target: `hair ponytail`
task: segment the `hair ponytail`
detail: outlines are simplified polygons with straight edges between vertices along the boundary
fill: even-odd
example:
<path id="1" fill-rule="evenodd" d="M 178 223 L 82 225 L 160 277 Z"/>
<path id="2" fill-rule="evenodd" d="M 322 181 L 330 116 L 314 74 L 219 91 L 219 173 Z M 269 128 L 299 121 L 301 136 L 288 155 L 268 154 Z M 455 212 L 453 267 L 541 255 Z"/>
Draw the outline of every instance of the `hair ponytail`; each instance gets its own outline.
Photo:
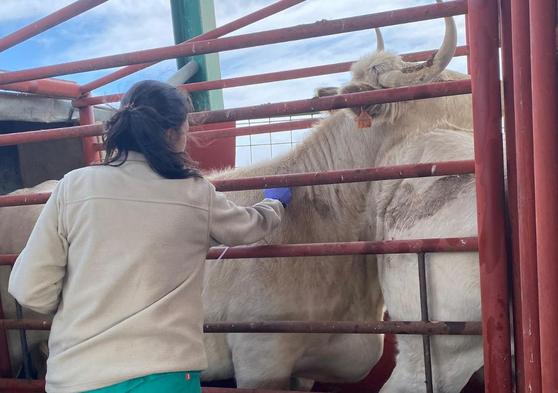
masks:
<path id="1" fill-rule="evenodd" d="M 106 151 L 105 165 L 120 166 L 127 160 L 129 151 L 135 151 L 144 155 L 151 168 L 161 176 L 171 179 L 180 179 L 201 176 L 192 161 L 185 152 L 175 152 L 169 142 L 166 135 L 167 130 L 181 131 L 182 126 L 187 119 L 188 109 L 188 102 L 185 96 L 174 87 L 157 81 L 144 81 L 136 84 L 131 88 L 122 101 L 122 107 L 106 124 L 107 133 L 105 137 Z"/>

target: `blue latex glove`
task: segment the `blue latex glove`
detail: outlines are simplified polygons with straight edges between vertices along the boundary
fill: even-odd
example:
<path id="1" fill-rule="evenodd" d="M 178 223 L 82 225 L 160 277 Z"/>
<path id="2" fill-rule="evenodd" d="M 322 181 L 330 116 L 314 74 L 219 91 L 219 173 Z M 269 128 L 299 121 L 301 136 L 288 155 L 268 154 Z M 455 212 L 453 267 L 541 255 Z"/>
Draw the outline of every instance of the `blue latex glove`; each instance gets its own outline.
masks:
<path id="1" fill-rule="evenodd" d="M 278 200 L 282 203 L 285 208 L 290 202 L 292 198 L 292 193 L 290 188 L 285 187 L 283 188 L 275 188 L 265 189 L 264 192 L 264 197 L 266 198 Z"/>

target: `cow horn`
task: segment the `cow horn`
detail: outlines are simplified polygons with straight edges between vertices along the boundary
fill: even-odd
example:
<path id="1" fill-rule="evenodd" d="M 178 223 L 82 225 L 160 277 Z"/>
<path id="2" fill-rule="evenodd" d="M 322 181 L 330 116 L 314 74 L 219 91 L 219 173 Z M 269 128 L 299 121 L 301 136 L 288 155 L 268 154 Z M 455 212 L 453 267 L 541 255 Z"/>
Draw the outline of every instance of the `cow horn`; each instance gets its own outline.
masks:
<path id="1" fill-rule="evenodd" d="M 379 28 L 375 28 L 376 38 L 377 45 L 376 50 L 376 52 L 384 51 L 384 42 L 382 34 L 380 29 Z"/>
<path id="2" fill-rule="evenodd" d="M 394 87 L 405 86 L 427 82 L 431 80 L 441 73 L 447 66 L 453 57 L 457 44 L 457 33 L 455 23 L 452 17 L 444 18 L 446 27 L 444 39 L 442 45 L 432 58 L 420 64 L 415 65 L 411 65 L 400 70 L 396 70 L 388 72 L 380 76 L 380 84 L 385 87 Z M 443 2 L 440 0 L 435 0 L 439 3 Z"/>

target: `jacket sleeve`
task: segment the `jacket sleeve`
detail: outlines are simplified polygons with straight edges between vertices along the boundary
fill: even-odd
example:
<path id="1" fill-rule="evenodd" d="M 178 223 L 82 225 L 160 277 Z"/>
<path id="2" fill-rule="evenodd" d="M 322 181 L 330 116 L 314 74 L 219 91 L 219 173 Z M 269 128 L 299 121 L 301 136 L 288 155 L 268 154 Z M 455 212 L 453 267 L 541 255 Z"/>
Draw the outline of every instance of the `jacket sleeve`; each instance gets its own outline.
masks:
<path id="1" fill-rule="evenodd" d="M 24 250 L 20 253 L 10 274 L 8 291 L 21 305 L 34 311 L 45 314 L 56 312 L 59 303 L 62 285 L 66 270 L 68 244 L 64 230 L 61 210 L 63 206 L 62 197 L 63 191 L 63 181 L 60 181 L 40 214 Z"/>
<path id="2" fill-rule="evenodd" d="M 210 188 L 209 231 L 210 231 L 211 243 L 223 244 L 229 246 L 248 244 L 254 243 L 262 239 L 276 228 L 280 222 L 284 209 L 282 202 L 271 199 L 265 199 L 261 202 L 256 204 L 251 207 L 242 207 L 229 200 L 223 193 L 217 192 L 211 184 Z"/>

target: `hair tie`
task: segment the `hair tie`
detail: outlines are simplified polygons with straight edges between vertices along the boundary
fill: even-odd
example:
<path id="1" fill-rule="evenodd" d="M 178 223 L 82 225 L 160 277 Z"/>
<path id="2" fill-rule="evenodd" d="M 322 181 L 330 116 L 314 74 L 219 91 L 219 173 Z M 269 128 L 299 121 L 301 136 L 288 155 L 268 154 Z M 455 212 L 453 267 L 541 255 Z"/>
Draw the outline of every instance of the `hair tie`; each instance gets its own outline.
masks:
<path id="1" fill-rule="evenodd" d="M 127 110 L 131 110 L 135 108 L 135 107 L 134 103 L 129 103 L 127 104 L 123 107 L 120 109 L 124 111 Z"/>

